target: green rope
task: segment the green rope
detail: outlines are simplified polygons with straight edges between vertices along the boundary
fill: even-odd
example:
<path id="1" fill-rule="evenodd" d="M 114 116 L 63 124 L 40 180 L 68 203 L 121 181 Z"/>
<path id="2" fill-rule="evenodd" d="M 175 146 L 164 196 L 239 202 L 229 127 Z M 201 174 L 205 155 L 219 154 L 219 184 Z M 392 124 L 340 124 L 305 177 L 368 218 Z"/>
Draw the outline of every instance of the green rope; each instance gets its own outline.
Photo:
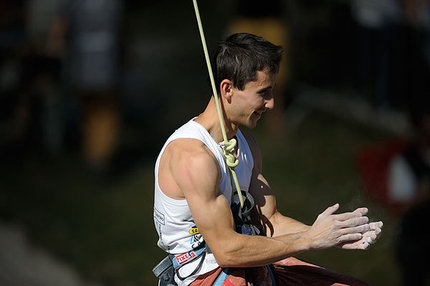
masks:
<path id="1" fill-rule="evenodd" d="M 224 120 L 223 117 L 216 88 L 214 80 L 212 68 L 210 62 L 208 51 L 202 25 L 199 11 L 197 3 L 197 0 L 193 0 L 194 7 L 202 44 L 208 70 L 213 93 L 215 101 L 223 137 L 223 141 L 221 145 L 222 150 L 233 181 L 240 200 L 240 206 L 243 207 L 244 206 L 244 202 L 242 194 L 240 188 L 235 170 L 235 168 L 239 163 L 238 159 L 234 155 L 234 149 L 237 143 L 235 139 L 228 140 L 226 133 Z M 235 192 L 233 190 L 232 194 Z"/>

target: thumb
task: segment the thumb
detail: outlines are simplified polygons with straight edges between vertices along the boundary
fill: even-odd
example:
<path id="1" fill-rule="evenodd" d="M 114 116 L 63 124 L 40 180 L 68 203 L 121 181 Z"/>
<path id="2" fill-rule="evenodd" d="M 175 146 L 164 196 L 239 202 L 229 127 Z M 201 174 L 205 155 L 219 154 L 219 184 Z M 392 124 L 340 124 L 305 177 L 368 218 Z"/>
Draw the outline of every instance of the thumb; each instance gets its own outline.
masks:
<path id="1" fill-rule="evenodd" d="M 339 203 L 337 203 L 329 207 L 317 217 L 320 218 L 326 217 L 330 215 L 331 215 L 338 210 L 340 206 Z"/>

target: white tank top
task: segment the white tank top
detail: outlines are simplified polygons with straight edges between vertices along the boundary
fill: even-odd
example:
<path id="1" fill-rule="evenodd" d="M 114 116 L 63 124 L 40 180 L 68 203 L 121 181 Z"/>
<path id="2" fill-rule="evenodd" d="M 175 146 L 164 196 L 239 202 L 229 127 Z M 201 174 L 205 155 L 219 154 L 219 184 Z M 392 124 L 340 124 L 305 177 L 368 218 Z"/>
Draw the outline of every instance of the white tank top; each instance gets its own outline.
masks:
<path id="1" fill-rule="evenodd" d="M 193 138 L 202 141 L 212 152 L 215 156 L 219 164 L 222 175 L 221 180 L 219 185 L 220 189 L 230 203 L 232 196 L 232 188 L 229 171 L 224 158 L 222 150 L 219 143 L 215 142 L 206 129 L 201 125 L 192 119 L 177 130 L 168 138 L 156 160 L 155 169 L 154 218 L 155 227 L 159 236 L 158 242 L 158 246 L 170 254 L 176 255 L 191 251 L 203 243 L 203 237 L 198 233 L 193 232 L 196 227 L 186 200 L 175 200 L 165 195 L 158 184 L 158 172 L 160 159 L 167 145 L 174 140 L 182 138 Z M 248 191 L 253 167 L 254 164 L 252 154 L 247 142 L 239 129 L 236 135 L 238 149 L 237 152 L 239 163 L 235 169 L 241 190 Z M 218 267 L 218 265 L 212 253 L 208 253 L 205 258 L 198 272 L 182 281 L 175 275 L 175 279 L 178 285 L 188 285 L 198 276 L 208 272 Z M 186 277 L 196 269 L 200 261 L 198 259 L 180 268 L 179 272 L 182 277 Z"/>

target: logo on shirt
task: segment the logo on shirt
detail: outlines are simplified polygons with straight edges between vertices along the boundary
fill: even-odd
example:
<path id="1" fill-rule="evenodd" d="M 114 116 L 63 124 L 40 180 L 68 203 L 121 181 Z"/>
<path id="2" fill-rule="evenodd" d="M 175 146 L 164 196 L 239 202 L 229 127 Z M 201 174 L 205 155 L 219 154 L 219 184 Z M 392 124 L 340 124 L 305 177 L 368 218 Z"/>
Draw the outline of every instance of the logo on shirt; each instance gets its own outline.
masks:
<path id="1" fill-rule="evenodd" d="M 179 264 L 181 265 L 191 260 L 197 256 L 195 252 L 193 251 L 192 251 L 178 255 L 175 256 L 176 259 Z"/>
<path id="2" fill-rule="evenodd" d="M 204 243 L 204 241 L 203 237 L 200 233 L 196 225 L 194 225 L 194 226 L 190 228 L 188 232 L 192 235 L 190 242 L 191 245 L 194 250 Z"/>
<path id="3" fill-rule="evenodd" d="M 154 217 L 156 221 L 160 224 L 165 225 L 165 218 L 164 214 L 159 211 L 155 208 L 154 209 Z"/>

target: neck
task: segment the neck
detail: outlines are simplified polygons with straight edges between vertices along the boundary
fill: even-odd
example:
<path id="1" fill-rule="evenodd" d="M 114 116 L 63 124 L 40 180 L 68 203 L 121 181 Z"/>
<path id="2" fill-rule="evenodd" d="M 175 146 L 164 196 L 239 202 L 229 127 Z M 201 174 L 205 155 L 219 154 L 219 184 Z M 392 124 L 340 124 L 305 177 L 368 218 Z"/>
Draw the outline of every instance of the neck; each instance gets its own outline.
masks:
<path id="1" fill-rule="evenodd" d="M 195 120 L 197 122 L 203 126 L 209 132 L 216 142 L 220 142 L 224 141 L 221 127 L 215 100 L 213 96 L 212 96 L 206 108 Z M 224 111 L 222 102 L 220 102 L 222 112 L 224 121 L 224 127 L 226 131 L 227 138 L 228 140 L 234 137 L 237 132 L 238 126 L 233 124 L 227 119 Z"/>

